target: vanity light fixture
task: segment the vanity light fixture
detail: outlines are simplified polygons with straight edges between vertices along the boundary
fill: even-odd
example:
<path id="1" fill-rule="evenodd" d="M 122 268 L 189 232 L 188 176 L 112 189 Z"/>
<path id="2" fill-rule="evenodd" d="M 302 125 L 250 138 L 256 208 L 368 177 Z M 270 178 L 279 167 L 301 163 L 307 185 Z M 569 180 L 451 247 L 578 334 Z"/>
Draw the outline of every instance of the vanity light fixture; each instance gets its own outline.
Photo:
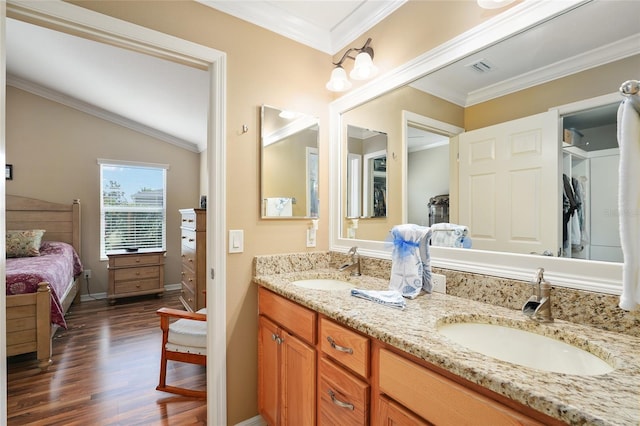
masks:
<path id="1" fill-rule="evenodd" d="M 332 71 L 330 81 L 326 84 L 326 88 L 331 91 L 338 92 L 346 91 L 351 88 L 352 84 L 347 77 L 347 75 L 342 65 L 347 58 L 355 60 L 354 68 L 349 75 L 353 80 L 365 80 L 371 78 L 377 74 L 378 70 L 372 61 L 374 55 L 374 51 L 370 46 L 372 39 L 368 38 L 366 42 L 362 48 L 349 48 L 337 63 L 332 64 L 336 66 Z M 349 54 L 353 52 L 359 53 L 354 57 Z"/>

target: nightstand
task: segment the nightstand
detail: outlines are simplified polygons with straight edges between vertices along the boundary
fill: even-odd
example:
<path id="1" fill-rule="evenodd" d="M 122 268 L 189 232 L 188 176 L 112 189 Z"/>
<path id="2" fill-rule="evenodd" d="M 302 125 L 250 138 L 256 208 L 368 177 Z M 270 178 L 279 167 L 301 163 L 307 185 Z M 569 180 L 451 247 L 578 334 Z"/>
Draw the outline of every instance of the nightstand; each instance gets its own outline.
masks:
<path id="1" fill-rule="evenodd" d="M 118 251 L 107 255 L 109 261 L 108 265 L 109 277 L 107 298 L 110 304 L 114 304 L 117 298 L 127 297 L 151 294 L 157 294 L 159 298 L 164 292 L 164 251 L 141 250 L 137 252 Z"/>

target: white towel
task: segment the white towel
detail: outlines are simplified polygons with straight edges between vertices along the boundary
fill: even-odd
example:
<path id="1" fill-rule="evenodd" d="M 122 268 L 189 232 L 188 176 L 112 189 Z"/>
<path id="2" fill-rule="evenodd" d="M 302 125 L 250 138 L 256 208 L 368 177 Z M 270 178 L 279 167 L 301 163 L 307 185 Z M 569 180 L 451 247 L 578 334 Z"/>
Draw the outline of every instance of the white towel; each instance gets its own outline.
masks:
<path id="1" fill-rule="evenodd" d="M 424 227 L 413 224 L 394 225 L 387 240 L 393 243 L 391 275 L 389 289 L 398 291 L 405 297 L 412 299 L 419 295 L 422 289 L 430 293 L 432 289 L 431 269 L 428 243 L 432 232 L 429 227 Z"/>
<path id="2" fill-rule="evenodd" d="M 376 302 L 386 306 L 402 309 L 406 308 L 406 303 L 400 292 L 393 290 L 382 291 L 358 289 L 351 289 L 351 295 L 357 297 Z"/>
<path id="3" fill-rule="evenodd" d="M 266 198 L 266 208 L 265 215 L 269 217 L 292 217 L 292 199 L 284 197 L 272 197 L 270 198 Z"/>
<path id="4" fill-rule="evenodd" d="M 467 226 L 448 223 L 439 223 L 431 225 L 431 228 L 433 232 L 431 239 L 431 244 L 434 246 L 448 247 L 469 248 L 471 247 L 471 241 L 468 235 L 469 231 Z"/>
<path id="5" fill-rule="evenodd" d="M 640 306 L 640 270 L 639 266 L 640 248 L 640 190 L 639 186 L 640 178 L 640 115 L 634 108 L 630 100 L 625 100 L 618 109 L 618 141 L 620 148 L 619 181 L 619 224 L 621 245 L 624 257 L 623 272 L 623 288 L 619 304 L 620 308 L 627 310 L 633 310 Z"/>

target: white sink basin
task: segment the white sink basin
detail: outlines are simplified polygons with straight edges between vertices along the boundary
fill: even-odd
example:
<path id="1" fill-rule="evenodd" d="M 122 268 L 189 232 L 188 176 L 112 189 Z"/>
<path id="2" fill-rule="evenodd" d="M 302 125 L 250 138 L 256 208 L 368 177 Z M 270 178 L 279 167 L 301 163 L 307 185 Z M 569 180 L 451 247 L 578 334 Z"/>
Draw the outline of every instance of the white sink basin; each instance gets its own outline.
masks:
<path id="1" fill-rule="evenodd" d="M 606 374 L 613 371 L 613 367 L 602 359 L 587 351 L 555 339 L 523 330 L 492 324 L 466 322 L 462 323 L 442 324 L 437 328 L 440 334 L 469 349 L 500 360 L 535 369 L 564 374 L 590 376 Z"/>
<path id="2" fill-rule="evenodd" d="M 352 283 L 335 279 L 307 279 L 303 280 L 292 281 L 292 284 L 300 287 L 308 289 L 321 290 L 336 290 L 351 289 L 355 287 Z"/>

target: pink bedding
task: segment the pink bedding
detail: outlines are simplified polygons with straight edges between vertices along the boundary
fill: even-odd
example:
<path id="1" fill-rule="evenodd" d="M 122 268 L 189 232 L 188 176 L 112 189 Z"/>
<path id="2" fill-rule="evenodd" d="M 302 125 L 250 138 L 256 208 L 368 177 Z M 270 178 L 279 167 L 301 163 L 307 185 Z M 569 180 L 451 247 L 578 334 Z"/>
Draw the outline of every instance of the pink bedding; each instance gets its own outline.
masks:
<path id="1" fill-rule="evenodd" d="M 64 295 L 68 287 L 72 283 L 72 278 L 80 274 L 83 268 L 79 257 L 71 245 L 66 243 L 45 241 L 40 246 L 40 256 L 31 257 L 11 258 L 6 258 L 6 295 L 26 294 L 36 292 L 39 283 L 45 281 L 49 283 L 52 291 L 51 316 L 51 322 L 60 326 L 66 328 L 63 309 L 59 299 Z"/>

